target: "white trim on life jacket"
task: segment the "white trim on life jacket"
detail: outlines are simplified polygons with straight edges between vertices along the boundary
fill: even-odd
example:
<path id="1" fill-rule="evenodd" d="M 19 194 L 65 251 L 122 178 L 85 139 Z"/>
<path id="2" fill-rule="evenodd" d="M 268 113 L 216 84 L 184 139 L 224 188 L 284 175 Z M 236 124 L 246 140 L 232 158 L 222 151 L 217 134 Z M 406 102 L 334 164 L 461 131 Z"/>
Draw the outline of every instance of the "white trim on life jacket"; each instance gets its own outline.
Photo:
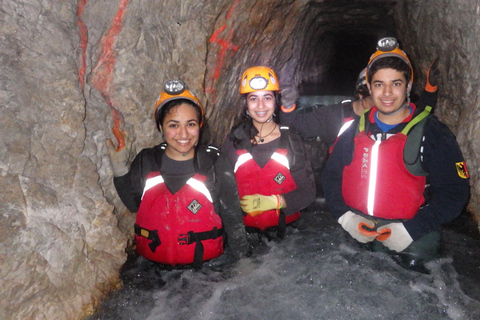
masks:
<path id="1" fill-rule="evenodd" d="M 337 135 L 337 137 L 338 137 L 344 133 L 351 125 L 354 121 L 354 119 L 353 119 L 351 120 L 350 120 L 344 123 L 340 129 Z"/>
<path id="2" fill-rule="evenodd" d="M 372 147 L 371 154 L 370 165 L 371 163 L 370 170 L 370 174 L 368 196 L 368 200 L 367 205 L 368 215 L 372 216 L 374 215 L 375 201 L 375 197 L 377 177 L 377 173 L 379 153 L 379 148 L 381 141 L 376 140 Z"/>
<path id="3" fill-rule="evenodd" d="M 241 154 L 238 158 L 235 164 L 234 173 L 236 173 L 239 167 L 248 161 L 253 159 L 252 155 L 251 154 L 247 152 L 248 153 Z M 271 158 L 285 167 L 290 170 L 289 162 L 287 157 L 279 153 L 275 152 L 274 152 L 271 157 Z"/>
<path id="4" fill-rule="evenodd" d="M 235 173 L 239 167 L 245 163 L 246 162 L 253 159 L 252 155 L 249 153 L 245 153 L 241 155 L 240 155 L 237 160 L 235 165 L 234 172 Z"/>
<path id="5" fill-rule="evenodd" d="M 145 193 L 145 192 L 149 190 L 151 188 L 159 184 L 164 183 L 164 180 L 162 176 L 161 175 L 151 178 L 147 179 L 145 183 L 145 185 L 142 196 L 142 200 Z"/>
<path id="6" fill-rule="evenodd" d="M 203 182 L 200 181 L 193 178 L 190 178 L 187 182 L 186 184 L 190 185 L 191 187 L 200 192 L 211 202 L 213 202 L 211 195 L 208 189 Z"/>
<path id="7" fill-rule="evenodd" d="M 272 155 L 271 159 L 275 160 L 276 161 L 290 170 L 289 162 L 286 156 L 283 155 L 276 152 L 275 151 Z"/>

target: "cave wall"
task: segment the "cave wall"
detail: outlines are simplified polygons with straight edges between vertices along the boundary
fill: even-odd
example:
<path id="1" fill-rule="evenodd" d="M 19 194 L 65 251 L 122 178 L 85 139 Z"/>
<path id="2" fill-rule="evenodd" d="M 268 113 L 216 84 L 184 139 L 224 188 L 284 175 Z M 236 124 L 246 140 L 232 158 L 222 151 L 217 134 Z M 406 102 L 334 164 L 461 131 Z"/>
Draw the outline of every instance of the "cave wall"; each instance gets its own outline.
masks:
<path id="1" fill-rule="evenodd" d="M 421 89 L 421 85 L 425 83 L 425 71 L 436 57 L 440 57 L 441 80 L 439 86 L 439 97 L 438 104 L 434 112 L 436 116 L 449 126 L 456 136 L 467 162 L 467 166 L 470 176 L 471 196 L 468 208 L 480 222 L 480 193 L 479 172 L 480 150 L 478 142 L 480 138 L 480 102 L 479 98 L 480 90 L 479 85 L 480 61 L 479 57 L 480 47 L 480 2 L 476 0 L 449 1 L 445 0 L 429 0 L 425 1 L 415 0 L 399 1 L 395 13 L 398 32 L 404 45 L 404 49 L 412 59 L 414 63 L 417 91 Z"/>
<path id="2" fill-rule="evenodd" d="M 152 110 L 164 80 L 178 77 L 185 80 L 206 106 L 209 131 L 205 139 L 219 145 L 242 110 L 238 92 L 238 84 L 242 71 L 251 65 L 266 64 L 276 71 L 282 83 L 314 82 L 316 78 L 323 78 L 332 55 L 334 32 L 354 30 L 381 36 L 390 33 L 396 22 L 398 36 L 419 70 L 424 70 L 435 56 L 441 56 L 443 77 L 436 114 L 454 130 L 467 157 L 473 186 L 470 206 L 473 212 L 479 213 L 478 184 L 476 139 L 479 113 L 477 98 L 478 72 L 478 1 L 465 0 L 453 5 L 449 1 L 327 0 L 275 0 L 253 1 L 232 0 L 210 1 L 144 0 L 63 1 L 51 0 L 3 0 L 0 5 L 1 68 L 0 89 L 0 187 L 2 191 L 0 225 L 0 319 L 78 319 L 89 313 L 105 293 L 119 285 L 118 272 L 126 257 L 125 250 L 131 241 L 134 215 L 128 212 L 119 199 L 112 184 L 112 173 L 104 142 L 111 135 L 111 127 L 117 125 L 129 132 L 136 151 L 159 142 L 161 138 L 154 126 Z M 421 72 L 417 72 L 419 82 L 423 82 Z"/>
<path id="3" fill-rule="evenodd" d="M 160 138 L 154 129 L 152 109 L 164 80 L 173 77 L 183 77 L 203 100 L 203 86 L 208 38 L 212 31 L 214 19 L 222 8 L 222 1 L 130 1 L 126 0 L 78 1 L 37 0 L 21 1 L 6 0 L 0 3 L 1 70 L 0 85 L 0 187 L 1 191 L 0 214 L 0 319 L 78 319 L 92 312 L 95 305 L 108 292 L 120 285 L 118 273 L 126 258 L 125 252 L 131 237 L 134 216 L 123 207 L 112 184 L 112 174 L 104 140 L 112 135 L 110 128 L 116 124 L 129 131 L 137 149 L 157 143 Z"/>

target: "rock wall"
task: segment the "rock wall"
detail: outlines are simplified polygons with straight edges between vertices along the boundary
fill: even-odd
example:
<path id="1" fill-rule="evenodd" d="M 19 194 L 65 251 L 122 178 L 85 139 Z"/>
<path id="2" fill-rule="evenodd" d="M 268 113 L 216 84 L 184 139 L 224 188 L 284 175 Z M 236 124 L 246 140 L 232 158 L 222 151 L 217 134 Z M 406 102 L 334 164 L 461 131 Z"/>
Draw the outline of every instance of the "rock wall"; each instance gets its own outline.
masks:
<path id="1" fill-rule="evenodd" d="M 439 57 L 442 78 L 439 87 L 439 98 L 435 113 L 441 120 L 447 124 L 455 134 L 466 159 L 471 181 L 471 197 L 468 208 L 480 222 L 480 185 L 479 181 L 480 149 L 480 102 L 479 98 L 480 90 L 479 76 L 480 72 L 480 39 L 478 35 L 480 31 L 480 2 L 476 0 L 465 0 L 452 2 L 447 0 L 429 0 L 425 1 L 407 0 L 398 3 L 396 14 L 397 30 L 401 35 L 406 51 L 415 63 L 415 69 L 417 77 L 417 89 L 425 81 L 424 72 L 429 66 L 435 57 Z"/>
<path id="2" fill-rule="evenodd" d="M 435 56 L 441 56 L 443 69 L 440 101 L 436 112 L 456 133 L 469 162 L 472 179 L 472 211 L 479 213 L 477 160 L 479 151 L 474 142 L 479 134 L 478 87 L 478 1 L 464 0 L 454 5 L 448 1 L 324 0 L 207 1 L 147 0 L 143 1 L 121 0 L 90 1 L 86 0 L 5 0 L 1 2 L 0 47 L 1 68 L 0 87 L 0 213 L 0 319 L 78 319 L 89 313 L 106 292 L 118 286 L 118 272 L 126 257 L 125 250 L 132 238 L 134 215 L 126 210 L 117 195 L 112 183 L 112 173 L 104 142 L 111 135 L 111 127 L 118 126 L 128 131 L 134 142 L 135 152 L 158 143 L 162 137 L 155 131 L 152 112 L 162 84 L 173 77 L 185 80 L 206 106 L 209 131 L 204 139 L 220 144 L 242 110 L 238 92 L 238 83 L 242 71 L 249 66 L 261 64 L 269 65 L 276 71 L 282 83 L 321 82 L 332 56 L 335 32 L 361 32 L 380 36 L 392 32 L 395 25 L 391 15 L 396 17 L 397 33 L 420 70 L 424 70 Z"/>
<path id="3" fill-rule="evenodd" d="M 112 205 L 107 202 L 99 182 L 100 177 L 98 167 L 86 151 L 86 145 L 92 143 L 93 135 L 86 128 L 85 120 L 87 105 L 78 80 L 78 53 L 79 39 L 76 27 L 76 3 L 72 1 L 1 1 L 0 32 L 1 41 L 0 114 L 0 189 L 2 194 L 0 204 L 0 284 L 0 319 L 62 319 L 75 318 L 85 312 L 108 291 L 118 284 L 118 269 L 126 259 L 125 248 L 128 239 L 118 228 Z"/>

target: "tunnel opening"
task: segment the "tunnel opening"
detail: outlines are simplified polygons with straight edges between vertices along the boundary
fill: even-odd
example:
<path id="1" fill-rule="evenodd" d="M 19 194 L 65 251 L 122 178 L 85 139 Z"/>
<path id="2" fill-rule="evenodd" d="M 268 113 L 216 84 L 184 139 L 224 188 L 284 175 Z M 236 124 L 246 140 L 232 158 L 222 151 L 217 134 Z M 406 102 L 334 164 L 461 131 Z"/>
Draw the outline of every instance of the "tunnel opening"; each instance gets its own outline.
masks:
<path id="1" fill-rule="evenodd" d="M 377 41 L 383 37 L 389 36 L 398 37 L 394 17 L 395 1 L 337 1 L 333 2 L 313 1 L 309 4 L 311 11 L 303 23 L 310 26 L 305 30 L 312 35 L 307 36 L 303 43 L 303 52 L 300 59 L 302 65 L 299 86 L 300 95 L 307 96 L 322 96 L 327 95 L 352 96 L 355 83 L 360 72 L 366 65 L 371 55 L 375 50 Z"/>
<path id="2" fill-rule="evenodd" d="M 335 40 L 332 50 L 333 52 L 331 60 L 320 82 L 303 94 L 324 95 L 352 95 L 354 90 L 354 86 L 360 72 L 365 66 L 376 45 L 377 40 L 377 36 L 372 34 L 363 34 L 339 33 L 332 36 Z"/>

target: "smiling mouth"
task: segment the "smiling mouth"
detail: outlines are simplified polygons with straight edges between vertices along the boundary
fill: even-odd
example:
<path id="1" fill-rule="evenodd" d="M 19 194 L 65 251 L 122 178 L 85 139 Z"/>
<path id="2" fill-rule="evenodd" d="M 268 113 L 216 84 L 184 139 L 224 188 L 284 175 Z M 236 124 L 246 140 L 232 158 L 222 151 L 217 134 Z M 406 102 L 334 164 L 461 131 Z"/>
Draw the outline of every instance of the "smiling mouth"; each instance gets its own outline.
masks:
<path id="1" fill-rule="evenodd" d="M 387 105 L 389 106 L 394 104 L 395 100 L 381 100 L 382 104 Z"/>

